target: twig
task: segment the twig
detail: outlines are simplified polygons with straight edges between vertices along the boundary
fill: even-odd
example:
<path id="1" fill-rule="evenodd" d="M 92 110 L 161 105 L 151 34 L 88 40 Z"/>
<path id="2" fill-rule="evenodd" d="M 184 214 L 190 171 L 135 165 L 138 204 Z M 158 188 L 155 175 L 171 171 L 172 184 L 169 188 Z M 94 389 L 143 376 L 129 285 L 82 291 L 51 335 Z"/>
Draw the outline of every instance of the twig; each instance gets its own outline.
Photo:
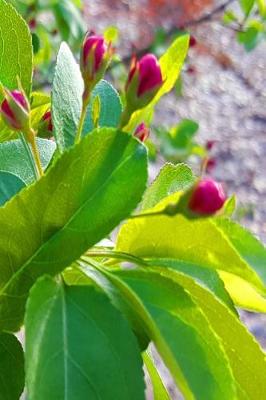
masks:
<path id="1" fill-rule="evenodd" d="M 227 1 L 220 5 L 216 7 L 215 8 L 204 15 L 196 19 L 193 19 L 186 22 L 182 25 L 182 28 L 187 28 L 198 25 L 205 22 L 211 21 L 216 15 L 221 13 L 231 4 L 237 0 L 227 0 Z M 166 33 L 166 37 L 170 37 L 174 34 L 175 34 L 178 28 L 176 26 L 172 26 Z M 140 57 L 149 51 L 150 47 L 151 46 L 147 46 L 147 47 L 140 50 L 136 52 L 137 57 Z M 131 55 L 129 55 L 122 58 L 122 62 L 127 63 L 131 60 Z"/>

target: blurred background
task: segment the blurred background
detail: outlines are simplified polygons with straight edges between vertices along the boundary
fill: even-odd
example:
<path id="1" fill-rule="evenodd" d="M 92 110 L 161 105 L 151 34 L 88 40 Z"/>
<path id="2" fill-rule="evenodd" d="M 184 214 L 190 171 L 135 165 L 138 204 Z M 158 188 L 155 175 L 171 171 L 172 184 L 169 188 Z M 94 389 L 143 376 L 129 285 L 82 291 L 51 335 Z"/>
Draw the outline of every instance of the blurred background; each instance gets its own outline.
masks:
<path id="1" fill-rule="evenodd" d="M 28 22 L 33 38 L 36 66 L 34 88 L 38 90 L 49 90 L 53 75 L 54 62 L 59 44 L 63 40 L 68 42 L 78 57 L 80 45 L 86 30 L 112 37 L 116 50 L 115 59 L 109 70 L 107 79 L 112 81 L 118 90 L 122 90 L 125 83 L 131 54 L 141 55 L 146 52 L 153 52 L 159 57 L 174 38 L 187 32 L 191 34 L 189 54 L 180 78 L 173 91 L 159 102 L 151 127 L 151 135 L 147 145 L 150 151 L 150 175 L 152 180 L 166 161 L 188 163 L 197 174 L 204 168 L 209 175 L 224 182 L 229 195 L 236 194 L 237 200 L 236 219 L 251 229 L 266 244 L 266 32 L 266 0 L 97 0 L 93 1 L 69 0 L 12 1 Z M 243 312 L 240 316 L 266 349 L 266 319 L 264 315 Z M 178 394 L 172 389 L 173 398 L 178 398 Z"/>

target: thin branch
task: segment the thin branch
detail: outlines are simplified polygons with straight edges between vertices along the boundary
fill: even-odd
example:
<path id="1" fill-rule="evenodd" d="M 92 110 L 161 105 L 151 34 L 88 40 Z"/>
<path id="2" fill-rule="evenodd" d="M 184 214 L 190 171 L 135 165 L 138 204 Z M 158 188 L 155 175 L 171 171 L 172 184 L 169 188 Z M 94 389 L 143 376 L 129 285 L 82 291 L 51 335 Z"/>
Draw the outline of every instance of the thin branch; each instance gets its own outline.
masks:
<path id="1" fill-rule="evenodd" d="M 227 1 L 213 9 L 199 18 L 190 20 L 184 23 L 182 27 L 185 29 L 194 26 L 199 25 L 205 22 L 209 22 L 213 20 L 214 17 L 223 12 L 224 12 L 229 5 L 236 1 L 237 0 L 227 0 Z M 170 37 L 177 32 L 177 27 L 173 25 L 166 33 L 166 37 Z M 137 57 L 141 57 L 142 56 L 149 51 L 150 47 L 150 46 L 147 47 L 142 49 L 136 52 Z M 131 60 L 131 55 L 129 55 L 122 58 L 122 62 L 127 63 Z"/>

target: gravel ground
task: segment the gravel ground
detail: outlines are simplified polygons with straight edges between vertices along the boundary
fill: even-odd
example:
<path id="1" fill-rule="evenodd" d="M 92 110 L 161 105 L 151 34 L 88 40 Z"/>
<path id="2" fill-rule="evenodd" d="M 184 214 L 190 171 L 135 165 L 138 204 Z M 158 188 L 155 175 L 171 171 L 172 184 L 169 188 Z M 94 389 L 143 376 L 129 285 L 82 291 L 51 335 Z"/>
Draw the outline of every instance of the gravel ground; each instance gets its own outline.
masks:
<path id="1" fill-rule="evenodd" d="M 221 26 L 219 20 L 199 25 L 193 31 L 198 43 L 189 53 L 189 63 L 195 67 L 196 74 L 183 73 L 183 97 L 177 99 L 173 92 L 162 100 L 157 108 L 155 122 L 168 126 L 176 125 L 182 118 L 190 118 L 199 122 L 200 126 L 198 141 L 204 144 L 208 140 L 213 139 L 217 141 L 214 150 L 217 166 L 211 174 L 217 179 L 225 182 L 229 194 L 236 193 L 239 205 L 247 209 L 241 221 L 245 225 L 266 243 L 266 138 L 266 41 L 249 54 L 237 43 L 231 30 Z M 123 42 L 120 53 L 126 54 L 130 47 L 128 42 L 141 43 L 146 46 L 152 36 L 153 27 L 149 20 L 141 17 L 140 8 L 142 4 L 143 16 L 145 16 L 145 0 L 116 2 L 103 1 L 96 1 L 87 11 L 88 25 L 100 32 L 107 26 L 114 25 L 119 28 Z M 266 315 L 241 312 L 241 319 L 258 339 L 266 349 Z M 172 399 L 181 399 L 159 357 L 155 355 L 157 362 L 170 390 Z M 159 162 L 150 169 L 153 177 L 160 166 Z M 148 385 L 147 398 L 152 399 L 150 387 Z M 96 17 L 98 26 L 93 26 Z M 171 22 L 168 17 L 166 24 Z M 222 4 L 221 0 L 215 3 Z"/>

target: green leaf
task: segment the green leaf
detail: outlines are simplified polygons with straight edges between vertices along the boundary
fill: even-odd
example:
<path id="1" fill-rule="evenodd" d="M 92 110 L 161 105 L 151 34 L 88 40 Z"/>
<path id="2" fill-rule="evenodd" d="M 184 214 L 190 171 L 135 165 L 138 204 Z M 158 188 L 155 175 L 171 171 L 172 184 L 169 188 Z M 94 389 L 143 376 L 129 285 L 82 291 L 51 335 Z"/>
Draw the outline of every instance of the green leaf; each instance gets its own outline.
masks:
<path id="1" fill-rule="evenodd" d="M 220 278 L 218 273 L 214 270 L 191 263 L 173 259 L 150 259 L 147 264 L 153 267 L 159 266 L 160 267 L 166 267 L 175 271 L 181 274 L 187 275 L 205 288 L 212 292 L 215 296 L 229 308 L 230 308 L 232 312 L 236 313 L 232 300 L 225 289 L 224 283 Z"/>
<path id="2" fill-rule="evenodd" d="M 60 32 L 62 39 L 68 42 L 72 46 L 77 46 L 80 42 L 85 32 L 84 23 L 83 19 L 82 19 L 80 11 L 75 6 L 72 1 L 68 0 L 60 0 L 55 3 L 52 8 L 54 15 L 56 19 L 57 26 Z"/>
<path id="3" fill-rule="evenodd" d="M 250 26 L 244 31 L 237 34 L 238 41 L 242 44 L 243 44 L 246 50 L 249 51 L 253 50 L 256 46 L 258 42 L 259 36 L 259 30 L 254 26 Z"/>
<path id="4" fill-rule="evenodd" d="M 87 109 L 86 117 L 83 129 L 83 136 L 93 130 L 95 126 L 94 125 L 92 115 L 93 105 L 95 98 L 99 97 L 100 102 L 100 106 L 99 127 L 117 127 L 119 123 L 122 110 L 121 100 L 118 93 L 108 81 L 101 80 L 95 87 L 91 95 L 91 99 Z"/>
<path id="5" fill-rule="evenodd" d="M 163 269 L 156 267 L 156 271 L 164 276 L 173 279 L 183 287 L 188 292 L 207 318 L 211 326 L 220 339 L 230 363 L 237 386 L 237 399 L 244 399 L 255 400 L 263 398 L 266 390 L 266 360 L 265 355 L 254 338 L 231 310 L 208 290 L 207 290 L 190 277 L 181 273 L 172 270 L 173 263 L 168 264 L 171 271 L 166 269 L 167 261 L 165 261 Z"/>
<path id="6" fill-rule="evenodd" d="M 110 303 L 105 295 L 91 286 L 67 286 L 63 283 L 57 283 L 48 277 L 40 279 L 32 289 L 27 305 L 25 322 L 26 338 L 26 369 L 28 396 L 29 400 L 56 400 L 65 398 L 80 400 L 84 399 L 96 400 L 100 399 L 109 400 L 144 400 L 144 382 L 141 358 L 136 340 L 127 322 L 118 311 Z"/>
<path id="7" fill-rule="evenodd" d="M 15 336 L 11 334 L 2 332 L 0 335 L 0 400 L 19 400 L 24 387 L 24 359 L 23 350 L 21 345 Z"/>
<path id="8" fill-rule="evenodd" d="M 187 188 L 193 183 L 194 179 L 193 173 L 189 167 L 184 164 L 179 164 L 175 165 L 168 163 L 163 166 L 163 167 L 154 181 L 147 189 L 144 195 L 142 205 L 142 209 L 146 209 L 150 208 L 154 206 L 160 201 L 164 198 L 171 194 Z"/>
<path id="9" fill-rule="evenodd" d="M 21 140 L 12 140 L 4 143 L 0 143 L 0 170 L 4 171 L 9 172 L 15 175 L 27 184 L 33 183 L 34 179 L 33 171 L 29 162 L 28 156 L 24 146 Z M 50 162 L 56 147 L 55 143 L 53 141 L 39 138 L 37 138 L 37 145 L 40 153 L 41 161 L 43 168 L 46 169 Z"/>
<path id="10" fill-rule="evenodd" d="M 23 188 L 26 186 L 24 182 L 14 174 L 0 170 L 0 206 L 2 206 L 11 198 Z"/>
<path id="11" fill-rule="evenodd" d="M 61 152 L 66 148 L 74 144 L 74 141 L 80 117 L 82 105 L 82 97 L 84 85 L 80 70 L 73 56 L 71 51 L 66 43 L 62 43 L 58 53 L 52 90 L 52 113 L 54 130 L 54 134 L 58 147 Z"/>
<path id="12" fill-rule="evenodd" d="M 247 230 L 238 224 L 228 219 L 223 219 L 219 218 L 215 219 L 215 223 L 218 227 L 229 240 L 241 257 L 243 259 L 253 268 L 266 286 L 266 247 Z M 232 297 L 236 304 L 242 307 L 260 311 L 261 312 L 266 312 L 266 298 L 261 297 L 244 280 L 225 273 L 220 273 Z"/>
<path id="13" fill-rule="evenodd" d="M 38 277 L 45 273 L 53 275 L 61 271 L 82 255 L 89 248 L 103 238 L 136 207 L 145 188 L 147 176 L 147 157 L 145 147 L 129 135 L 110 128 L 96 131 L 82 140 L 79 144 L 63 154 L 48 171 L 45 176 L 9 201 L 5 207 L 0 210 L 0 225 L 5 233 L 0 239 L 0 328 L 15 330 L 19 328 L 23 317 L 25 302 L 30 288 Z M 18 243 L 24 244 L 18 247 Z"/>
<path id="14" fill-rule="evenodd" d="M 192 139 L 195 135 L 199 128 L 199 124 L 192 120 L 187 119 L 183 119 L 177 126 L 171 130 L 171 135 L 172 143 L 175 147 L 184 149 L 188 147 L 191 143 Z"/>
<path id="15" fill-rule="evenodd" d="M 266 5 L 265 0 L 256 0 L 259 11 L 261 16 L 264 17 L 266 16 Z"/>
<path id="16" fill-rule="evenodd" d="M 148 352 L 144 352 L 143 354 L 143 358 L 150 377 L 153 389 L 153 396 L 154 400 L 171 400 L 170 396 L 167 391 L 157 369 L 156 368 L 152 359 Z"/>
<path id="17" fill-rule="evenodd" d="M 11 90 L 17 88 L 17 76 L 19 77 L 23 87 L 27 94 L 29 95 L 31 89 L 32 75 L 32 57 L 33 59 L 31 36 L 28 26 L 12 5 L 3 0 L 0 0 L 0 22 L 1 20 L 0 29 L 0 82 Z M 0 103 L 2 100 L 3 96 L 0 92 Z"/>
<path id="18" fill-rule="evenodd" d="M 172 280 L 153 271 L 143 270 L 122 271 L 112 274 L 118 277 L 134 292 L 143 304 L 148 315 L 142 315 L 144 326 L 150 337 L 183 393 L 186 399 L 200 399 L 204 400 L 211 399 L 235 399 L 235 391 L 234 382 L 227 359 L 220 343 L 202 312 L 183 288 Z"/>
<path id="19" fill-rule="evenodd" d="M 187 54 L 189 43 L 189 35 L 182 35 L 175 40 L 168 49 L 163 56 L 159 60 L 161 68 L 164 83 L 151 103 L 146 107 L 133 113 L 132 117 L 129 123 L 126 128 L 126 131 L 133 131 L 135 127 L 145 119 L 146 115 L 150 115 L 154 107 L 161 97 L 172 90 L 178 78 L 180 73 Z"/>
<path id="20" fill-rule="evenodd" d="M 246 16 L 250 16 L 249 15 L 255 3 L 255 0 L 240 0 L 240 5 L 242 9 Z"/>
<path id="21" fill-rule="evenodd" d="M 229 237 L 219 228 L 214 219 L 209 218 L 189 220 L 179 214 L 172 217 L 164 216 L 141 217 L 129 221 L 123 225 L 119 233 L 117 243 L 116 250 L 128 253 L 141 257 L 177 258 L 177 259 L 194 263 L 206 267 L 231 273 L 244 279 L 256 288 L 262 293 L 265 293 L 265 281 L 263 282 L 262 277 L 254 266 L 250 264 L 248 260 L 243 258 Z M 152 212 L 161 210 L 172 200 L 170 195 L 150 211 Z"/>

